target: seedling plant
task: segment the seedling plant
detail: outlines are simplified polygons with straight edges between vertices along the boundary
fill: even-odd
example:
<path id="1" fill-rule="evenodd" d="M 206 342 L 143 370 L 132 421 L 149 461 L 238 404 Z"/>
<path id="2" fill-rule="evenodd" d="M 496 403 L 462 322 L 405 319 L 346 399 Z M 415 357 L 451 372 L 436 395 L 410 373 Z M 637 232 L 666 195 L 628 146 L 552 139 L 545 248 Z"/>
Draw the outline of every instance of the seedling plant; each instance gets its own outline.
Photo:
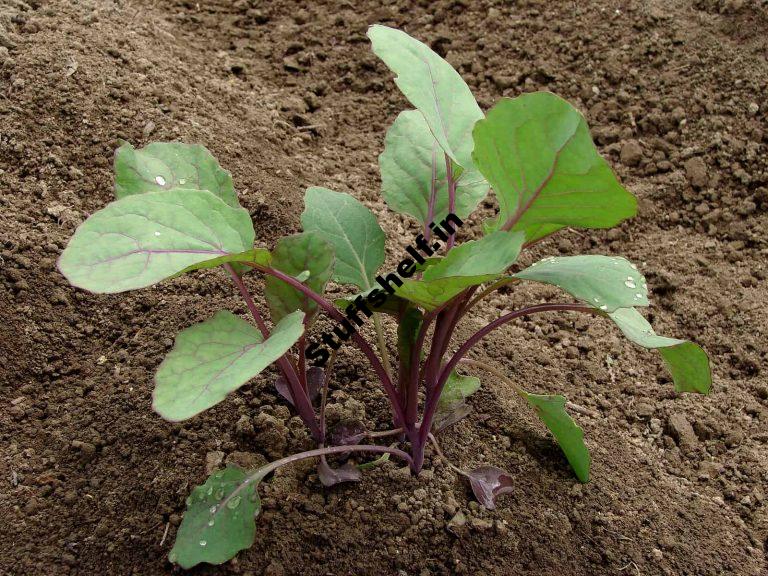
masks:
<path id="1" fill-rule="evenodd" d="M 414 109 L 401 112 L 386 133 L 384 152 L 379 157 L 383 197 L 390 209 L 415 218 L 422 230 L 395 271 L 383 272 L 385 235 L 372 212 L 352 196 L 315 186 L 306 191 L 301 232 L 280 239 L 272 250 L 255 245 L 255 232 L 248 212 L 240 205 L 230 176 L 203 146 L 178 143 L 153 143 L 140 150 L 123 143 L 115 156 L 115 200 L 80 225 L 59 260 L 59 268 L 72 284 L 95 293 L 117 293 L 146 287 L 197 269 L 220 267 L 245 301 L 252 323 L 225 310 L 181 332 L 156 373 L 152 408 L 168 421 L 185 421 L 215 405 L 274 363 L 279 372 L 275 387 L 305 424 L 318 447 L 249 471 L 231 466 L 216 472 L 191 492 L 169 559 L 186 569 L 202 562 L 221 564 L 254 542 L 259 504 L 258 485 L 277 468 L 306 458 L 319 458 L 318 473 L 324 485 L 359 479 L 367 464 L 332 467 L 325 457 L 361 453 L 400 458 L 418 475 L 430 443 L 441 458 L 436 436 L 471 410 L 465 399 L 480 387 L 480 379 L 465 372 L 481 370 L 508 384 L 530 405 L 558 442 L 579 481 L 589 480 L 590 458 L 581 430 L 568 413 L 565 397 L 523 390 L 500 370 L 468 356 L 473 347 L 494 330 L 518 318 L 548 313 L 583 313 L 612 321 L 631 342 L 659 351 L 679 392 L 707 393 L 712 383 L 708 359 L 702 348 L 690 342 L 657 335 L 637 308 L 649 306 L 647 283 L 635 265 L 620 257 L 593 255 L 546 258 L 524 269 L 515 266 L 521 252 L 564 228 L 609 228 L 636 214 L 636 200 L 619 182 L 594 146 L 585 119 L 571 104 L 549 92 L 535 92 L 500 100 L 485 115 L 457 71 L 424 44 L 396 29 L 375 25 L 368 32 L 374 51 L 396 76 L 395 82 Z M 353 343 L 365 355 L 391 406 L 392 429 L 376 432 L 344 427 L 327 431 L 325 414 L 332 366 L 343 343 Z M 556 285 L 566 297 L 563 302 L 532 304 L 500 315 L 459 344 L 453 342 L 457 326 L 483 299 L 501 288 L 529 282 Z M 450 465 L 468 480 L 479 502 L 488 507 L 513 484 L 509 473 L 489 465 L 466 471 Z M 458 231 L 491 189 L 498 205 L 497 217 L 483 223 L 483 237 L 456 244 Z M 262 276 L 271 324 L 247 287 L 252 275 Z M 350 297 L 330 300 L 323 295 L 329 282 L 355 287 Z M 383 323 L 393 321 L 397 324 L 396 361 L 391 359 Z M 320 312 L 327 315 L 336 327 L 318 337 L 315 322 Z M 358 329 L 370 320 L 377 340 L 373 346 Z"/>

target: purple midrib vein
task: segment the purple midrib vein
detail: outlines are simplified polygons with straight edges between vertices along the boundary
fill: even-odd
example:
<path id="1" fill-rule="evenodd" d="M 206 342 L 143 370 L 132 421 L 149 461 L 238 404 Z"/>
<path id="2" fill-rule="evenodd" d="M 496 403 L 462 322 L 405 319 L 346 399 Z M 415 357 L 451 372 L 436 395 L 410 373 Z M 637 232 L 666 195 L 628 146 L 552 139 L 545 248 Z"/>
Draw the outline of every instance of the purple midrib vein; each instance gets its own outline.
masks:
<path id="1" fill-rule="evenodd" d="M 88 264 L 91 267 L 119 260 L 134 254 L 145 254 L 150 256 L 154 254 L 202 254 L 220 256 L 228 255 L 231 253 L 220 250 L 204 250 L 182 249 L 175 250 L 167 249 L 162 250 L 142 249 L 136 249 L 116 256 Z"/>

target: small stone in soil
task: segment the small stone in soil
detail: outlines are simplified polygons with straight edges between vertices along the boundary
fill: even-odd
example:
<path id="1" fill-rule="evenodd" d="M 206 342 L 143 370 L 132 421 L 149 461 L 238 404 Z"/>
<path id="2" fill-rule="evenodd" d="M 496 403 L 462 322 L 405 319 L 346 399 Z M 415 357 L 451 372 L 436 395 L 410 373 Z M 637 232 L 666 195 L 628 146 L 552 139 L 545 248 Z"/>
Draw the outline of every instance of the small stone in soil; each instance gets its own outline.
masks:
<path id="1" fill-rule="evenodd" d="M 638 142 L 633 140 L 624 142 L 621 148 L 620 157 L 621 162 L 626 166 L 637 166 L 643 158 L 643 152 L 642 148 Z"/>
<path id="2" fill-rule="evenodd" d="M 697 439 L 694 431 L 691 425 L 683 414 L 677 413 L 669 417 L 667 424 L 668 431 L 670 435 L 677 443 L 682 448 L 689 448 L 695 445 Z"/>
<path id="3" fill-rule="evenodd" d="M 206 454 L 206 474 L 209 475 L 216 471 L 222 462 L 224 458 L 224 452 L 220 451 L 211 451 Z"/>

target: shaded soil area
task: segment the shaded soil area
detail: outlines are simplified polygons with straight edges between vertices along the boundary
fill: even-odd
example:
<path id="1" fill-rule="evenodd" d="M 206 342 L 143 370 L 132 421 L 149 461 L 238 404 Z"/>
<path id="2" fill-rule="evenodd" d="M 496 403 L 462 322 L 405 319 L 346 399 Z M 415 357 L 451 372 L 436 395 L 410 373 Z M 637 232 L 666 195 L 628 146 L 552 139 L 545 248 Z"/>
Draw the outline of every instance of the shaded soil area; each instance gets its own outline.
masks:
<path id="1" fill-rule="evenodd" d="M 523 257 L 523 265 L 549 254 L 603 253 L 625 255 L 640 265 L 653 293 L 649 317 L 660 333 L 697 340 L 713 358 L 715 385 L 710 397 L 676 396 L 657 356 L 633 347 L 606 323 L 574 315 L 513 322 L 483 343 L 475 353 L 532 391 L 561 393 L 595 415 L 576 415 L 593 456 L 592 482 L 580 486 L 550 436 L 504 384 L 482 374 L 483 389 L 471 400 L 475 412 L 444 435 L 442 448 L 459 466 L 496 465 L 512 471 L 516 485 L 493 512 L 479 508 L 463 481 L 432 455 L 418 479 L 394 462 L 368 472 L 360 484 L 323 489 L 311 464 L 282 470 L 262 490 L 264 506 L 254 547 L 224 566 L 198 569 L 203 574 L 420 574 L 768 574 L 768 380 L 766 370 L 768 215 L 768 7 L 756 0 L 675 0 L 575 2 L 458 0 L 404 2 L 110 1 L 0 0 L 0 509 L 0 574 L 167 574 L 175 570 L 166 559 L 190 489 L 205 479 L 206 460 L 256 464 L 311 446 L 306 432 L 273 391 L 271 371 L 205 414 L 182 424 L 165 423 L 149 408 L 153 373 L 178 331 L 222 308 L 246 312 L 222 273 L 206 271 L 122 296 L 96 296 L 72 289 L 55 269 L 55 260 L 78 223 L 112 199 L 112 155 L 120 138 L 136 144 L 175 139 L 205 144 L 233 174 L 242 204 L 252 213 L 260 243 L 271 247 L 280 236 L 298 230 L 304 187 L 315 184 L 353 193 L 379 214 L 389 238 L 390 269 L 416 231 L 407 218 L 384 212 L 376 163 L 386 129 L 406 103 L 364 37 L 369 23 L 400 26 L 429 44 L 457 67 L 486 110 L 499 97 L 545 88 L 567 97 L 586 113 L 599 147 L 640 202 L 640 216 L 609 232 L 563 232 Z M 333 385 L 332 414 L 387 428 L 388 408 L 360 354 L 346 348 Z M 525 302 L 557 298 L 556 292 L 539 287 L 504 292 L 461 328 L 461 334 Z"/>

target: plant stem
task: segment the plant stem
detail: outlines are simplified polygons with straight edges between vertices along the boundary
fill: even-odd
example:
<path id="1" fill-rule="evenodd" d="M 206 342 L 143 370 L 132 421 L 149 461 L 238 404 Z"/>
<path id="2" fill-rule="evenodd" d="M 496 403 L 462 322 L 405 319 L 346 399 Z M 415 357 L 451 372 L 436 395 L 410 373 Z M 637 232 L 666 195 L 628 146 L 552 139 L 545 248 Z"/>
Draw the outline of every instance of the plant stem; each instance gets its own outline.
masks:
<path id="1" fill-rule="evenodd" d="M 411 456 L 405 452 L 399 449 L 385 446 L 373 445 L 350 445 L 346 446 L 336 446 L 320 448 L 305 452 L 294 454 L 268 464 L 264 466 L 248 477 L 252 481 L 256 480 L 260 481 L 269 474 L 278 468 L 291 463 L 314 457 L 335 454 L 353 452 L 389 453 L 402 459 L 409 463 L 411 462 Z"/>
<path id="2" fill-rule="evenodd" d="M 384 334 L 383 328 L 380 317 L 381 317 L 380 313 L 374 311 L 373 318 L 373 322 L 377 338 L 378 347 L 384 369 L 391 381 L 393 372 L 390 362 L 389 355 Z"/>
<path id="3" fill-rule="evenodd" d="M 248 308 L 265 340 L 269 337 L 269 330 L 260 313 L 250 293 L 239 275 L 237 274 L 229 263 L 225 263 L 224 267 L 230 275 L 245 301 Z"/>
<path id="4" fill-rule="evenodd" d="M 504 286 L 518 281 L 516 278 L 503 278 L 494 282 L 486 287 L 469 302 L 465 308 L 465 311 L 467 311 L 475 306 L 481 300 L 493 292 Z"/>
<path id="5" fill-rule="evenodd" d="M 323 384 L 319 419 L 320 421 L 321 433 L 324 443 L 326 434 L 326 420 L 325 415 L 330 379 L 336 358 L 337 350 L 333 349 L 331 352 L 330 357 L 323 375 Z"/>
<path id="6" fill-rule="evenodd" d="M 437 440 L 435 436 L 431 433 L 429 433 L 428 438 L 432 443 L 438 456 L 453 470 L 459 474 L 464 476 L 469 477 L 468 473 L 454 465 L 445 455 L 441 449 Z"/>
<path id="7" fill-rule="evenodd" d="M 304 389 L 294 367 L 285 354 L 276 361 L 286 380 L 293 405 L 316 441 L 320 442 L 322 438 L 322 433 L 307 393 Z M 269 338 L 269 331 L 250 293 L 241 278 L 228 263 L 223 265 L 229 273 L 244 299 L 249 310 L 265 339 Z"/>
<path id="8" fill-rule="evenodd" d="M 305 352 L 306 346 L 306 337 L 304 333 L 298 340 L 298 373 L 299 379 L 306 394 L 309 395 L 306 366 L 306 356 Z"/>
<path id="9" fill-rule="evenodd" d="M 580 304 L 540 304 L 514 311 L 502 316 L 482 328 L 467 340 L 456 352 L 441 371 L 438 379 L 427 401 L 419 431 L 419 439 L 414 450 L 414 460 L 413 465 L 418 473 L 423 463 L 423 454 L 424 444 L 432 424 L 440 395 L 451 372 L 467 352 L 485 336 L 498 327 L 510 321 L 520 317 L 536 313 L 556 311 L 578 311 L 594 313 L 599 313 L 594 308 Z"/>
<path id="10" fill-rule="evenodd" d="M 395 436 L 400 434 L 404 432 L 403 428 L 397 428 L 392 430 L 376 431 L 366 432 L 364 437 L 371 438 L 379 438 L 384 437 Z"/>
<path id="11" fill-rule="evenodd" d="M 263 466 L 247 477 L 217 506 L 215 514 L 219 511 L 226 509 L 227 504 L 249 485 L 259 483 L 269 474 L 282 466 L 306 459 L 333 454 L 352 452 L 368 452 L 381 454 L 388 453 L 401 458 L 410 464 L 412 460 L 410 455 L 403 451 L 396 448 L 376 445 L 350 445 L 343 446 L 324 447 L 291 455 Z"/>
<path id="12" fill-rule="evenodd" d="M 352 331 L 352 338 L 362 352 L 366 355 L 382 384 L 389 399 L 395 417 L 395 426 L 401 426 L 405 421 L 403 407 L 392 381 L 370 345 L 357 331 Z M 300 291 L 314 301 L 330 316 L 338 322 L 342 322 L 346 319 L 331 303 L 296 279 L 278 270 L 248 261 L 246 264 L 264 273 L 274 276 Z"/>
<path id="13" fill-rule="evenodd" d="M 473 366 L 486 371 L 494 375 L 507 384 L 519 395 L 525 399 L 528 393 L 515 384 L 509 377 L 499 370 L 483 362 L 467 358 L 463 358 L 458 362 L 463 365 Z M 567 401 L 565 406 L 569 409 L 577 413 L 595 418 L 599 417 L 600 414 L 590 409 L 575 403 Z"/>
<path id="14" fill-rule="evenodd" d="M 458 361 L 463 365 L 473 366 L 489 372 L 510 386 L 516 393 L 522 397 L 526 397 L 526 393 L 501 371 L 483 362 L 467 358 L 463 358 Z"/>

